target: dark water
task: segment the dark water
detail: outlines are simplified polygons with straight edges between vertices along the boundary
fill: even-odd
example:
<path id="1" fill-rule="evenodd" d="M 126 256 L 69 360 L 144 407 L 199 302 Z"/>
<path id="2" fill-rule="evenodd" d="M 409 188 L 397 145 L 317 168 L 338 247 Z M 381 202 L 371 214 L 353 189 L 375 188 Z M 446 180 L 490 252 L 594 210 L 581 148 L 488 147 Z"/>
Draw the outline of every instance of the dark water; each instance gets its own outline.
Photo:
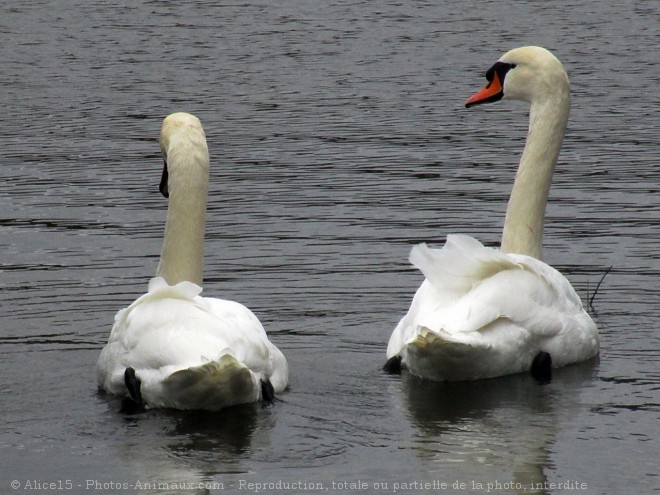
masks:
<path id="1" fill-rule="evenodd" d="M 535 484 L 548 484 L 536 493 L 648 493 L 659 490 L 660 351 L 658 293 L 660 227 L 658 149 L 658 10 L 654 1 L 594 2 L 568 7 L 565 2 L 330 2 L 193 2 L 181 7 L 168 2 L 12 2 L 0 8 L 0 248 L 0 418 L 0 492 L 9 494 L 15 479 L 21 492 L 53 482 L 60 491 L 110 493 L 156 493 L 256 493 L 259 483 L 271 483 L 269 493 L 394 493 L 531 493 Z M 525 44 L 546 45 L 565 63 L 572 81 L 573 109 L 548 208 L 545 248 L 547 261 L 563 271 L 586 301 L 607 268 L 613 266 L 592 302 L 603 340 L 600 360 L 558 371 L 550 385 L 538 386 L 525 376 L 454 385 L 426 384 L 407 376 L 393 377 L 381 373 L 387 340 L 422 279 L 406 262 L 411 245 L 422 240 L 441 246 L 447 233 L 466 232 L 491 245 L 498 243 L 506 202 L 526 131 L 526 106 L 509 102 L 467 111 L 462 102 L 484 83 L 483 73 L 505 50 Z M 214 414 L 153 411 L 133 417 L 121 414 L 117 403 L 96 393 L 93 368 L 116 311 L 142 293 L 157 264 L 166 204 L 157 192 L 161 161 L 157 140 L 162 117 L 179 109 L 197 114 L 205 125 L 213 162 L 207 235 L 205 295 L 237 299 L 252 308 L 291 363 L 291 387 L 273 407 L 245 406 Z"/>

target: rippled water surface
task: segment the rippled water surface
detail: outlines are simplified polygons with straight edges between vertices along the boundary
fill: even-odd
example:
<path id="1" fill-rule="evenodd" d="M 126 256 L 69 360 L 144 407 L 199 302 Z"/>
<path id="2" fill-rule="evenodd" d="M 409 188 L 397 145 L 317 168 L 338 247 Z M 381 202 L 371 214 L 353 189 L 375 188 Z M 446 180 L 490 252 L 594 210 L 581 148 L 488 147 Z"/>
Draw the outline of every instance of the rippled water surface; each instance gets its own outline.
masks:
<path id="1" fill-rule="evenodd" d="M 9 493 L 14 479 L 21 492 L 46 482 L 74 492 L 132 493 L 159 483 L 156 491 L 178 493 L 256 492 L 259 483 L 271 483 L 269 493 L 307 493 L 319 488 L 338 493 L 517 493 L 545 484 L 537 493 L 650 493 L 659 488 L 660 353 L 658 291 L 660 233 L 657 82 L 658 12 L 654 1 L 590 2 L 569 7 L 563 2 L 440 2 L 346 1 L 270 2 L 39 2 L 10 2 L 0 8 L 0 247 L 0 414 L 1 493 Z M 484 83 L 483 73 L 506 49 L 537 43 L 553 50 L 570 72 L 573 96 L 571 119 L 547 208 L 545 259 L 565 273 L 586 301 L 609 266 L 613 266 L 593 299 L 593 313 L 601 331 L 601 359 L 558 371 L 550 385 L 539 386 L 526 376 L 450 385 L 423 383 L 407 375 L 389 376 L 381 372 L 387 340 L 423 278 L 406 262 L 411 245 L 424 240 L 440 247 L 448 233 L 466 232 L 493 246 L 498 243 L 507 199 L 526 133 L 526 105 L 507 102 L 466 111 L 463 101 Z M 132 416 L 120 413 L 118 402 L 96 393 L 94 366 L 116 311 L 142 293 L 157 264 L 166 205 L 157 191 L 161 162 L 157 138 L 163 116 L 179 109 L 197 114 L 204 122 L 212 158 L 206 253 L 205 294 L 235 299 L 252 308 L 291 364 L 291 386 L 272 407 L 244 406 L 213 414 L 154 411 Z"/>

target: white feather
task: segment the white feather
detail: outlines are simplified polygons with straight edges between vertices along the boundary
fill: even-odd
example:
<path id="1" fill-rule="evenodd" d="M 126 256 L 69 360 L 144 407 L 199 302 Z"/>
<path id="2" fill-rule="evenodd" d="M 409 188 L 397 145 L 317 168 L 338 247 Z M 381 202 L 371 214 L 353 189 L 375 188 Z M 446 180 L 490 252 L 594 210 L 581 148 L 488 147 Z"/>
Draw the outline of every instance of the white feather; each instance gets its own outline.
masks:
<path id="1" fill-rule="evenodd" d="M 413 374 L 438 380 L 453 380 L 485 378 L 529 370 L 533 359 L 541 351 L 551 353 L 554 366 L 561 366 L 594 356 L 598 351 L 597 328 L 583 308 L 580 299 L 564 276 L 545 263 L 525 255 L 505 254 L 482 245 L 475 239 L 462 235 L 449 235 L 445 246 L 439 250 L 429 248 L 423 244 L 413 248 L 411 259 L 427 277 L 415 295 L 409 311 L 393 332 L 388 348 L 388 358 L 400 354 Z M 467 267 L 463 276 L 457 268 L 461 266 Z"/>

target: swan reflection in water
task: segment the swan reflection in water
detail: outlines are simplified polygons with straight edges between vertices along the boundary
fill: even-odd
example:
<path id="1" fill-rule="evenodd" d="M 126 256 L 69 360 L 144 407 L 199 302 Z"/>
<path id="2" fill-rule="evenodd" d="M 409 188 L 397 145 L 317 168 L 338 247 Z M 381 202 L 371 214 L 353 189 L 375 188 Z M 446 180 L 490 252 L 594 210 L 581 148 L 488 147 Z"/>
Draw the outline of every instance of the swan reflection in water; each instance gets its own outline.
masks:
<path id="1" fill-rule="evenodd" d="M 541 385 L 526 374 L 511 375 L 487 380 L 443 383 L 424 380 L 409 374 L 402 376 L 402 391 L 403 405 L 417 434 L 413 448 L 418 458 L 426 464 L 438 464 L 436 468 L 427 466 L 428 473 L 450 466 L 451 479 L 469 484 L 473 481 L 485 484 L 496 481 L 512 483 L 510 493 L 546 493 L 544 489 L 530 491 L 531 487 L 543 487 L 555 466 L 552 459 L 558 433 L 570 425 L 574 416 L 585 409 L 580 399 L 581 391 L 593 384 L 597 374 L 597 359 L 557 370 L 551 383 Z"/>
<path id="2" fill-rule="evenodd" d="M 153 409 L 134 414 L 119 412 L 120 401 L 116 398 L 110 398 L 110 414 L 119 416 L 113 424 L 124 424 L 116 435 L 125 435 L 125 439 L 116 443 L 116 457 L 128 467 L 127 471 L 132 473 L 132 480 L 141 480 L 145 485 L 145 489 L 153 485 L 158 487 L 158 493 L 175 494 L 185 493 L 198 494 L 216 493 L 212 487 L 218 487 L 228 476 L 245 472 L 244 462 L 252 456 L 255 448 L 261 448 L 270 442 L 270 432 L 275 425 L 274 416 L 269 412 L 272 406 L 259 403 L 242 404 L 217 411 L 179 411 L 171 409 Z M 184 486 L 191 489 L 182 490 Z"/>

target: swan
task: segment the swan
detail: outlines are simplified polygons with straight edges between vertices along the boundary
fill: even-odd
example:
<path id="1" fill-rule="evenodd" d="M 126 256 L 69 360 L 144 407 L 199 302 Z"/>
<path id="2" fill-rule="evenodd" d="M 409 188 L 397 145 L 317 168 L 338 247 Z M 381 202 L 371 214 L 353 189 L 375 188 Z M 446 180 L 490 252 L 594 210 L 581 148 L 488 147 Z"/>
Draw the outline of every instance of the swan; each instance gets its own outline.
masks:
<path id="1" fill-rule="evenodd" d="M 160 408 L 216 410 L 235 404 L 274 399 L 274 394 L 286 389 L 288 379 L 288 364 L 280 350 L 270 342 L 259 320 L 248 308 L 236 302 L 202 296 L 203 247 L 209 174 L 209 156 L 204 130 L 198 118 L 188 113 L 173 113 L 164 119 L 160 135 L 160 144 L 165 164 L 159 190 L 169 201 L 162 249 L 156 275 L 149 283 L 147 293 L 116 314 L 108 342 L 102 350 L 97 363 L 98 388 L 111 394 L 125 397 L 142 408 Z"/>
<path id="2" fill-rule="evenodd" d="M 542 261 L 542 239 L 545 209 L 552 177 L 567 124 L 570 104 L 570 90 L 568 77 L 560 61 L 545 48 L 529 46 L 510 50 L 486 72 L 487 86 L 466 101 L 466 107 L 507 99 L 521 100 L 531 104 L 527 139 L 508 204 L 500 249 L 486 247 L 472 237 L 460 234 L 448 235 L 444 247 L 435 250 L 422 243 L 411 249 L 410 260 L 426 278 L 415 294 L 408 312 L 399 322 L 389 340 L 385 369 L 397 373 L 404 364 L 413 375 L 437 381 L 475 380 L 528 371 L 540 381 L 549 381 L 552 369 L 594 357 L 599 351 L 598 330 L 569 281 L 555 269 Z"/>

